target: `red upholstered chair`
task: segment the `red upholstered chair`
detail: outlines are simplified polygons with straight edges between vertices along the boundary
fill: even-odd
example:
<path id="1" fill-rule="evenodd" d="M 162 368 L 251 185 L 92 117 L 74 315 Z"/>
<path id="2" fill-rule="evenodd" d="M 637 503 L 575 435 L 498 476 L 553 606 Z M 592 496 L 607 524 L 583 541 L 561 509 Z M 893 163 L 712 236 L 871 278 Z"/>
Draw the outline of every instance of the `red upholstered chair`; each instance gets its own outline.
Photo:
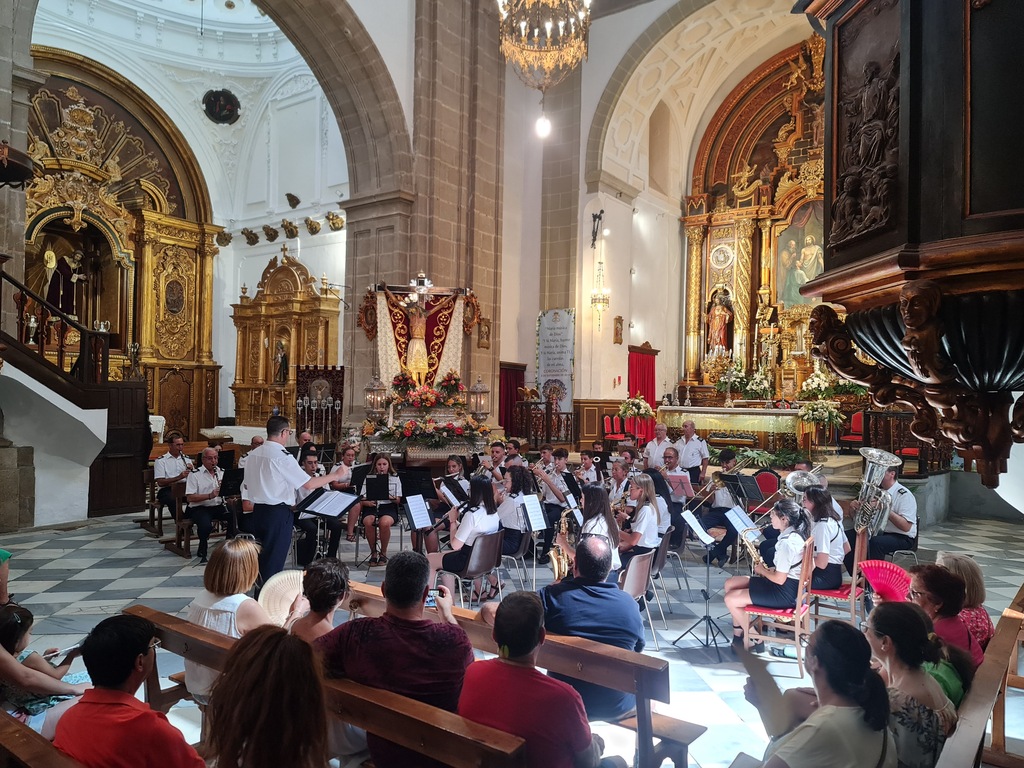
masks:
<path id="1" fill-rule="evenodd" d="M 839 448 L 841 453 L 845 453 L 848 450 L 858 450 L 864 445 L 863 436 L 863 421 L 864 415 L 863 411 L 858 411 L 851 415 L 849 431 L 839 437 Z"/>
<path id="2" fill-rule="evenodd" d="M 623 429 L 622 420 L 618 415 L 612 416 L 606 414 L 603 418 L 603 439 L 608 444 L 614 444 L 609 441 L 613 441 L 617 442 L 625 439 L 626 435 Z"/>
<path id="3" fill-rule="evenodd" d="M 811 605 L 811 618 L 817 623 L 832 618 L 847 620 L 855 627 L 859 626 L 859 619 L 864 618 L 864 590 L 860 573 L 860 562 L 866 559 L 867 545 L 867 529 L 857 533 L 854 546 L 853 575 L 851 581 L 846 582 L 836 589 L 826 590 L 810 589 Z M 823 609 L 838 612 L 840 616 L 832 616 L 821 613 Z"/>
<path id="4" fill-rule="evenodd" d="M 779 490 L 781 483 L 781 476 L 771 468 L 763 468 L 755 472 L 754 477 L 760 490 L 767 503 L 761 502 L 748 502 L 748 512 L 752 517 L 765 514 L 770 511 L 771 507 L 778 498 L 771 498 Z"/>
<path id="5" fill-rule="evenodd" d="M 809 595 L 810 582 L 813 570 L 814 539 L 809 537 L 804 546 L 797 598 L 793 607 L 785 608 L 772 608 L 750 605 L 744 608 L 746 619 L 744 634 L 746 646 L 759 641 L 777 644 L 794 645 L 799 675 L 803 677 L 803 656 L 805 641 L 811 635 Z"/>

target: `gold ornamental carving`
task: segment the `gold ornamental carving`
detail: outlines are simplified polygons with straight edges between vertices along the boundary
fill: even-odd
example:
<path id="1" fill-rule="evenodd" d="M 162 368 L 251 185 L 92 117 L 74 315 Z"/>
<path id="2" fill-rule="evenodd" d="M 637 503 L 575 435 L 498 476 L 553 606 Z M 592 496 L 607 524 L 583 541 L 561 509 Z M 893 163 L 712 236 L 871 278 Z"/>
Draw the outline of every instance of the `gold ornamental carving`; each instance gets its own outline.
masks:
<path id="1" fill-rule="evenodd" d="M 193 254 L 178 246 L 167 246 L 158 254 L 155 265 L 153 285 L 156 311 L 155 340 L 158 351 L 166 358 L 179 360 L 185 358 L 193 348 L 193 320 L 195 313 L 196 264 Z"/>
<path id="2" fill-rule="evenodd" d="M 751 219 L 741 219 L 736 223 L 737 235 L 737 251 L 735 281 L 736 295 L 740 297 L 746 297 L 751 295 L 751 274 L 753 235 L 756 228 L 755 222 Z M 749 306 L 748 302 L 744 300 L 734 301 L 735 323 L 736 331 L 745 331 L 750 328 Z"/>
<path id="3" fill-rule="evenodd" d="M 701 259 L 706 229 L 703 225 L 687 227 L 685 231 L 689 247 L 688 279 L 687 296 L 687 327 L 692 330 L 698 328 L 700 321 L 700 291 Z"/>

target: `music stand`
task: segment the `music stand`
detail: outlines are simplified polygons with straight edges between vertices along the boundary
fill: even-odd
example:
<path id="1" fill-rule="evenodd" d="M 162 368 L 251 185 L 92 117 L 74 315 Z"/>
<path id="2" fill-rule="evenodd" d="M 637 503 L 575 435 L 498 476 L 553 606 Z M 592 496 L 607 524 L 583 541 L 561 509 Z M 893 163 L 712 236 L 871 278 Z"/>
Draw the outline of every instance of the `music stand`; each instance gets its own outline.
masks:
<path id="1" fill-rule="evenodd" d="M 563 473 L 563 478 L 569 491 L 577 500 L 582 498 L 582 492 L 579 484 L 575 476 L 569 472 Z"/>
<path id="2" fill-rule="evenodd" d="M 241 488 L 244 478 L 244 469 L 225 469 L 220 486 L 221 491 L 220 495 L 224 498 L 241 495 Z"/>
<path id="3" fill-rule="evenodd" d="M 235 463 L 235 451 L 232 449 L 228 450 L 221 450 L 218 454 L 218 461 L 217 463 L 218 467 L 226 471 L 234 469 Z"/>
<path id="4" fill-rule="evenodd" d="M 295 445 L 297 446 L 286 446 L 285 448 L 286 452 L 290 454 L 294 458 L 298 461 L 301 446 Z"/>
<path id="5" fill-rule="evenodd" d="M 365 478 L 365 489 L 364 498 L 369 501 L 389 502 L 391 498 L 390 491 L 390 475 L 374 475 Z"/>
<path id="6" fill-rule="evenodd" d="M 335 463 L 336 457 L 336 453 L 334 445 L 326 445 L 317 446 L 318 450 L 318 459 L 319 463 L 326 467 Z"/>
<path id="7" fill-rule="evenodd" d="M 428 467 L 416 467 L 403 469 L 398 473 L 401 483 L 403 497 L 418 495 L 422 496 L 424 500 L 438 500 L 436 489 Z"/>
<path id="8" fill-rule="evenodd" d="M 765 498 L 754 476 L 740 474 L 727 474 L 723 473 L 721 477 L 726 486 L 732 493 L 737 502 L 745 510 L 749 508 L 749 502 L 762 502 Z"/>
<path id="9" fill-rule="evenodd" d="M 706 568 L 706 578 L 705 587 L 700 590 L 705 603 L 705 614 L 687 630 L 672 642 L 673 647 L 684 637 L 691 635 L 706 648 L 714 644 L 719 663 L 721 661 L 721 653 L 716 639 L 720 635 L 726 641 L 726 636 L 710 616 L 710 603 L 711 599 L 710 588 L 710 553 L 716 544 L 715 539 L 708 534 L 691 510 L 684 510 L 683 517 L 706 551 L 704 559 Z M 704 640 L 697 633 L 697 628 L 704 626 Z"/>
<path id="10" fill-rule="evenodd" d="M 446 475 L 441 478 L 441 483 L 449 493 L 457 502 L 454 506 L 468 502 L 469 496 L 456 477 Z M 452 499 L 447 499 L 450 503 Z"/>
<path id="11" fill-rule="evenodd" d="M 361 493 L 363 483 L 370 472 L 372 467 L 371 463 L 365 463 L 361 464 L 357 464 L 352 467 L 350 484 L 355 493 Z"/>
<path id="12" fill-rule="evenodd" d="M 521 511 L 527 527 L 527 534 L 532 538 L 534 533 L 544 531 L 550 527 L 539 500 L 535 494 L 524 494 L 522 498 Z M 535 550 L 532 560 L 533 575 L 533 589 L 536 590 L 536 580 L 537 560 Z M 536 541 L 534 547 L 536 551 Z"/>

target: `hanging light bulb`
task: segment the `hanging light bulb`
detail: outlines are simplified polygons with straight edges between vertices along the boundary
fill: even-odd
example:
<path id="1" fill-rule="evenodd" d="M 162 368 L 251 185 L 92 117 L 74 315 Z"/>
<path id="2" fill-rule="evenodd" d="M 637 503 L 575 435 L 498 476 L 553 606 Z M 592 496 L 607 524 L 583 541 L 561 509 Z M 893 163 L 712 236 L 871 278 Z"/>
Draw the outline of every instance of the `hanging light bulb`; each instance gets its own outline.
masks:
<path id="1" fill-rule="evenodd" d="M 552 126 L 550 121 L 543 113 L 536 122 L 535 126 L 535 130 L 538 137 L 543 139 L 548 137 L 551 134 Z"/>

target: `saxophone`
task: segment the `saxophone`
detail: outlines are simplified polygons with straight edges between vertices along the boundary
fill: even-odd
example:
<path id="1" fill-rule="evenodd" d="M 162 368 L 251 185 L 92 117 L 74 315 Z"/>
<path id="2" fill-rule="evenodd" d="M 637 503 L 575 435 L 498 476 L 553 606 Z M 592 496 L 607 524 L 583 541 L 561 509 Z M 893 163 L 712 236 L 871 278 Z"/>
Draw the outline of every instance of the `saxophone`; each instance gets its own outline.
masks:
<path id="1" fill-rule="evenodd" d="M 573 559 L 572 555 L 578 542 L 580 533 L 578 524 L 572 509 L 565 509 L 561 516 L 557 532 L 565 538 L 569 551 L 565 551 L 556 544 L 552 546 L 549 553 L 550 563 L 554 581 L 560 581 L 571 574 L 573 565 Z"/>
<path id="2" fill-rule="evenodd" d="M 758 565 L 767 568 L 759 551 L 757 544 L 757 539 L 762 533 L 761 529 L 755 526 L 746 528 L 741 531 L 738 538 L 745 548 L 749 559 L 752 571 Z M 756 532 L 757 536 L 749 537 L 746 535 L 751 532 Z"/>

